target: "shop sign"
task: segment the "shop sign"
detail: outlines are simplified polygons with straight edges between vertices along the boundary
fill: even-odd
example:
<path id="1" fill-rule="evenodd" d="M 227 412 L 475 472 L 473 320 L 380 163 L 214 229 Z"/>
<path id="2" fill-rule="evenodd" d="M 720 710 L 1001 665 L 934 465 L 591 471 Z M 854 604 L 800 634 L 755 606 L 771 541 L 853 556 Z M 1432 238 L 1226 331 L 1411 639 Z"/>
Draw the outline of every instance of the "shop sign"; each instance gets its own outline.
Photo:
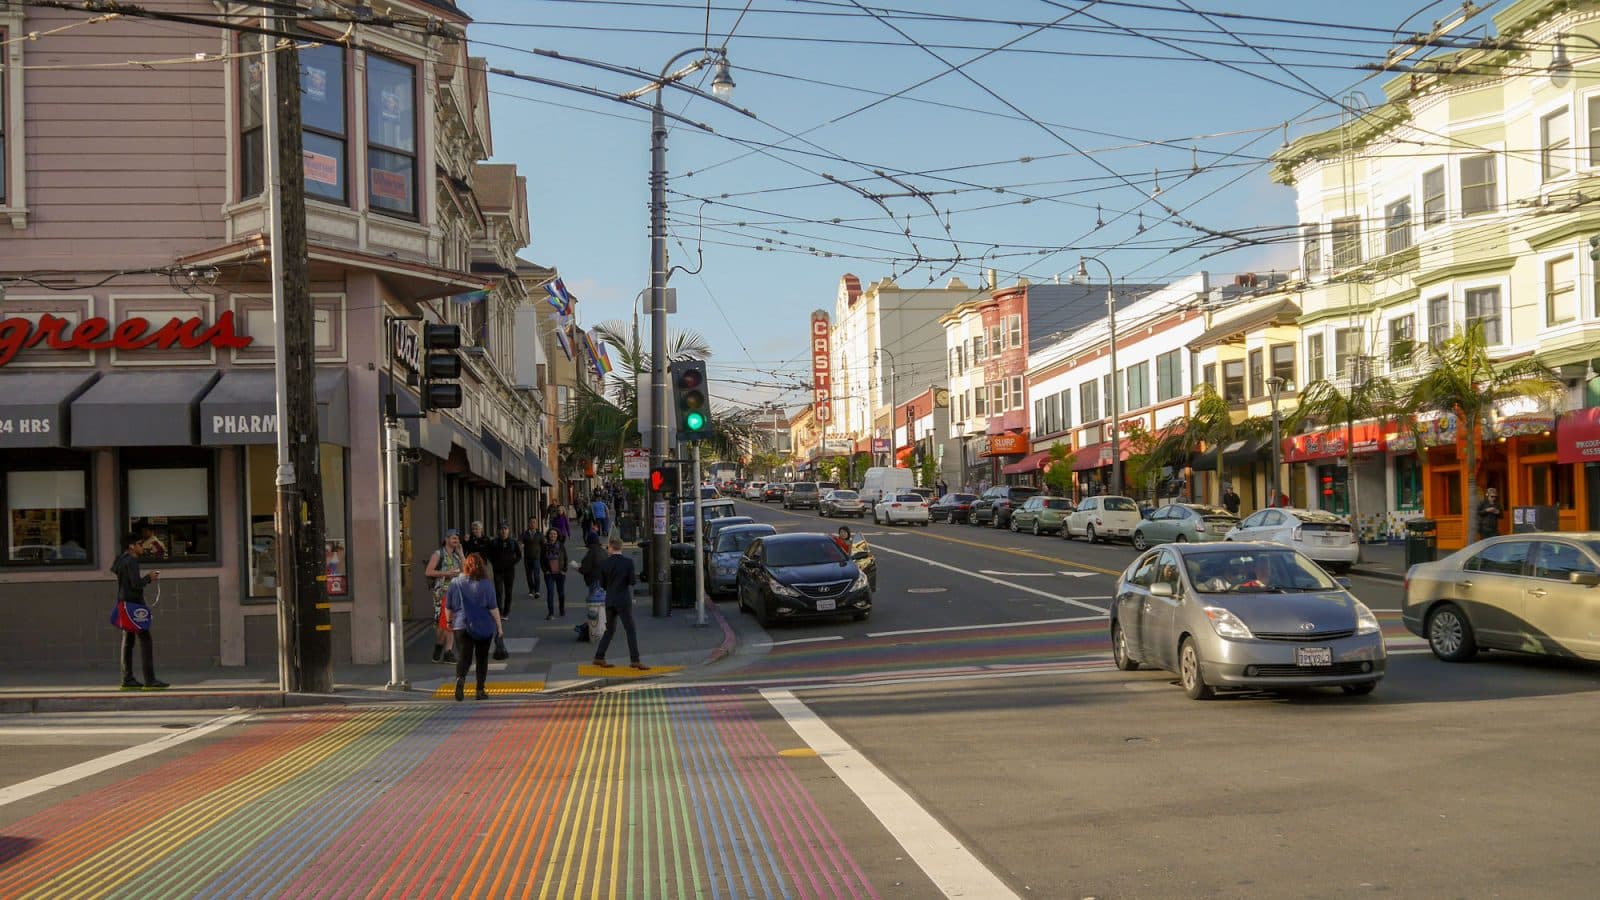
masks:
<path id="1" fill-rule="evenodd" d="M 1495 437 L 1506 438 L 1547 434 L 1554 429 L 1554 418 L 1550 414 L 1529 414 L 1497 418 L 1493 426 Z"/>
<path id="2" fill-rule="evenodd" d="M 56 350 L 96 351 L 110 349 L 129 351 L 151 348 L 166 350 L 176 347 L 186 350 L 207 346 L 223 349 L 242 349 L 251 345 L 253 338 L 235 333 L 233 312 L 227 310 L 208 328 L 199 317 L 184 319 L 174 317 L 152 332 L 151 321 L 140 317 L 131 317 L 115 325 L 104 317 L 89 317 L 75 324 L 67 319 L 48 314 L 41 315 L 37 322 L 23 317 L 11 317 L 0 320 L 0 366 L 7 364 L 21 351 L 43 345 Z"/>
<path id="3" fill-rule="evenodd" d="M 1568 413 L 1562 418 L 1558 432 L 1558 461 L 1563 464 L 1576 463 L 1600 463 L 1600 408 L 1586 408 Z"/>
<path id="4" fill-rule="evenodd" d="M 331 574 L 326 576 L 326 584 L 328 597 L 338 597 L 347 596 L 348 592 L 348 585 L 347 576 L 340 574 Z"/>
<path id="5" fill-rule="evenodd" d="M 1018 433 L 1006 433 L 990 436 L 989 441 L 988 455 L 996 456 L 1027 454 L 1029 442 L 1026 434 Z"/>
<path id="6" fill-rule="evenodd" d="M 873 438 L 871 444 L 871 452 L 876 453 L 887 453 L 890 448 L 890 440 L 882 438 Z"/>
<path id="7" fill-rule="evenodd" d="M 420 374 L 421 368 L 421 343 L 418 334 L 405 321 L 393 320 L 390 324 L 391 357 L 412 372 Z"/>
<path id="8" fill-rule="evenodd" d="M 813 370 L 813 412 L 815 420 L 825 429 L 831 421 L 831 380 L 830 321 L 826 311 L 816 310 L 811 316 L 809 337 Z"/>

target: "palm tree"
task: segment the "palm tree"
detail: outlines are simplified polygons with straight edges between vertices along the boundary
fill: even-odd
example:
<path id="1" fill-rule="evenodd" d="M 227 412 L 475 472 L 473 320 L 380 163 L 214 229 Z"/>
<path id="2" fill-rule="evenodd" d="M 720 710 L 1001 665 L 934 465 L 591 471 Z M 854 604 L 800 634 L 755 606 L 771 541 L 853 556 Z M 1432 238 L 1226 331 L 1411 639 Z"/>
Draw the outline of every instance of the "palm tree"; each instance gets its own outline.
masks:
<path id="1" fill-rule="evenodd" d="M 1364 378 L 1352 378 L 1347 388 L 1342 388 L 1335 382 L 1325 379 L 1313 382 L 1301 393 L 1297 407 L 1282 419 L 1288 434 L 1297 433 L 1308 420 L 1330 425 L 1343 424 L 1346 429 L 1345 451 L 1346 481 L 1349 503 L 1349 519 L 1359 536 L 1360 528 L 1358 491 L 1353 466 L 1354 448 L 1353 427 L 1356 422 L 1377 419 L 1381 423 L 1408 414 L 1409 406 L 1398 385 L 1386 376 L 1371 376 Z"/>
<path id="2" fill-rule="evenodd" d="M 1413 411 L 1428 411 L 1455 416 L 1457 433 L 1463 449 L 1465 514 L 1470 516 L 1477 503 L 1477 478 L 1484 428 L 1497 406 L 1508 400 L 1530 398 L 1546 408 L 1551 408 L 1563 393 L 1562 382 L 1553 371 L 1531 358 L 1500 364 L 1491 360 L 1487 352 L 1481 323 L 1471 323 L 1465 332 L 1453 335 L 1430 350 L 1430 369 L 1411 388 L 1408 400 Z"/>
<path id="3" fill-rule="evenodd" d="M 1157 466 L 1183 464 L 1199 451 L 1202 444 L 1215 447 L 1224 445 L 1238 436 L 1241 423 L 1233 423 L 1229 405 L 1211 385 L 1203 384 L 1195 391 L 1193 404 L 1188 415 L 1174 421 L 1159 431 L 1154 437 L 1148 452 L 1150 458 L 1158 461 Z"/>

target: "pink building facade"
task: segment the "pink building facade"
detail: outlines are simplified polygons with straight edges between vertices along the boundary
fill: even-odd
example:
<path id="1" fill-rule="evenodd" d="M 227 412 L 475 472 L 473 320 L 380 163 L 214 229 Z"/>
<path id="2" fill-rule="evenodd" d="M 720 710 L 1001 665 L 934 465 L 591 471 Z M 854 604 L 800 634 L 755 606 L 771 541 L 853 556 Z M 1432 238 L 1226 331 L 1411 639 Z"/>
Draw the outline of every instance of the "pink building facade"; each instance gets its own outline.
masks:
<path id="1" fill-rule="evenodd" d="M 225 25 L 260 25 L 244 16 L 212 28 L 130 17 L 91 21 L 89 14 L 8 4 L 0 9 L 0 388 L 0 602 L 20 633 L 11 654 L 16 662 L 111 665 L 118 634 L 106 623 L 114 588 L 108 569 L 129 530 L 146 537 L 147 566 L 164 571 L 156 631 L 158 666 L 269 664 L 275 653 L 273 331 L 268 244 L 263 234 L 263 127 L 259 88 L 267 69 L 260 39 Z M 516 383 L 514 319 L 530 295 L 515 255 L 530 242 L 525 179 L 511 166 L 485 164 L 492 152 L 485 68 L 458 42 L 399 27 L 327 25 L 300 49 L 320 445 L 336 660 L 373 664 L 386 659 L 388 617 L 383 536 L 383 412 L 393 346 L 406 344 L 404 316 L 463 325 L 464 407 L 409 423 L 419 485 L 403 512 L 406 617 L 427 617 L 430 604 L 420 569 L 445 528 L 524 519 L 540 511 L 553 474 L 541 385 Z M 448 2 L 394 2 L 390 13 L 465 30 L 469 20 Z M 218 6 L 201 0 L 164 0 L 147 8 L 215 17 Z M 415 393 L 396 377 L 400 406 L 416 409 Z"/>

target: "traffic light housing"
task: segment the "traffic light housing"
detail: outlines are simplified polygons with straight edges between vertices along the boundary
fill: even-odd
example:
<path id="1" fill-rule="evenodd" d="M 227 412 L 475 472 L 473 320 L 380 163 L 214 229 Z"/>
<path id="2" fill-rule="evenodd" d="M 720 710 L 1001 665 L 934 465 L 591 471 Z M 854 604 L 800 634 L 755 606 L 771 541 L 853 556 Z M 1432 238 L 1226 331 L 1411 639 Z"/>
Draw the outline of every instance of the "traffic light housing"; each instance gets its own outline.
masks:
<path id="1" fill-rule="evenodd" d="M 434 409 L 456 409 L 463 405 L 462 389 L 458 381 L 461 375 L 461 362 L 457 352 L 461 345 L 461 331 L 459 325 L 427 323 L 423 327 L 423 346 L 421 400 L 422 412 Z"/>
<path id="2" fill-rule="evenodd" d="M 677 495 L 681 494 L 680 473 L 676 465 L 651 468 L 649 480 L 650 492 L 659 495 Z"/>
<path id="3" fill-rule="evenodd" d="M 676 413 L 677 435 L 679 442 L 706 440 L 710 435 L 711 427 L 709 393 L 706 377 L 705 363 L 700 360 L 682 360 L 671 363 L 670 372 Z"/>

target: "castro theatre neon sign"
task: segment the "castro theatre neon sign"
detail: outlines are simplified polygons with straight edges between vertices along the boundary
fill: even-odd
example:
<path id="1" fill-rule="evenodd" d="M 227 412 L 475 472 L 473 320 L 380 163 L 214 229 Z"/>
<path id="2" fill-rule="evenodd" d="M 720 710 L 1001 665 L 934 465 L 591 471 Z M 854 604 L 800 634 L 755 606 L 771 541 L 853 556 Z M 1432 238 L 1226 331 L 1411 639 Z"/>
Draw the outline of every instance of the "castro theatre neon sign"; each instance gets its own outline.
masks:
<path id="1" fill-rule="evenodd" d="M 137 317 L 128 318 L 115 326 L 105 317 L 86 318 L 75 325 L 69 320 L 47 314 L 40 316 L 37 322 L 19 316 L 0 320 L 0 366 L 7 365 L 19 352 L 43 345 L 52 349 L 90 351 L 111 349 L 129 351 L 151 348 L 166 350 L 176 347 L 187 350 L 208 346 L 220 349 L 242 349 L 251 345 L 253 338 L 235 333 L 233 311 L 226 311 L 209 327 L 198 317 L 183 319 L 175 317 L 153 331 L 150 320 Z"/>

